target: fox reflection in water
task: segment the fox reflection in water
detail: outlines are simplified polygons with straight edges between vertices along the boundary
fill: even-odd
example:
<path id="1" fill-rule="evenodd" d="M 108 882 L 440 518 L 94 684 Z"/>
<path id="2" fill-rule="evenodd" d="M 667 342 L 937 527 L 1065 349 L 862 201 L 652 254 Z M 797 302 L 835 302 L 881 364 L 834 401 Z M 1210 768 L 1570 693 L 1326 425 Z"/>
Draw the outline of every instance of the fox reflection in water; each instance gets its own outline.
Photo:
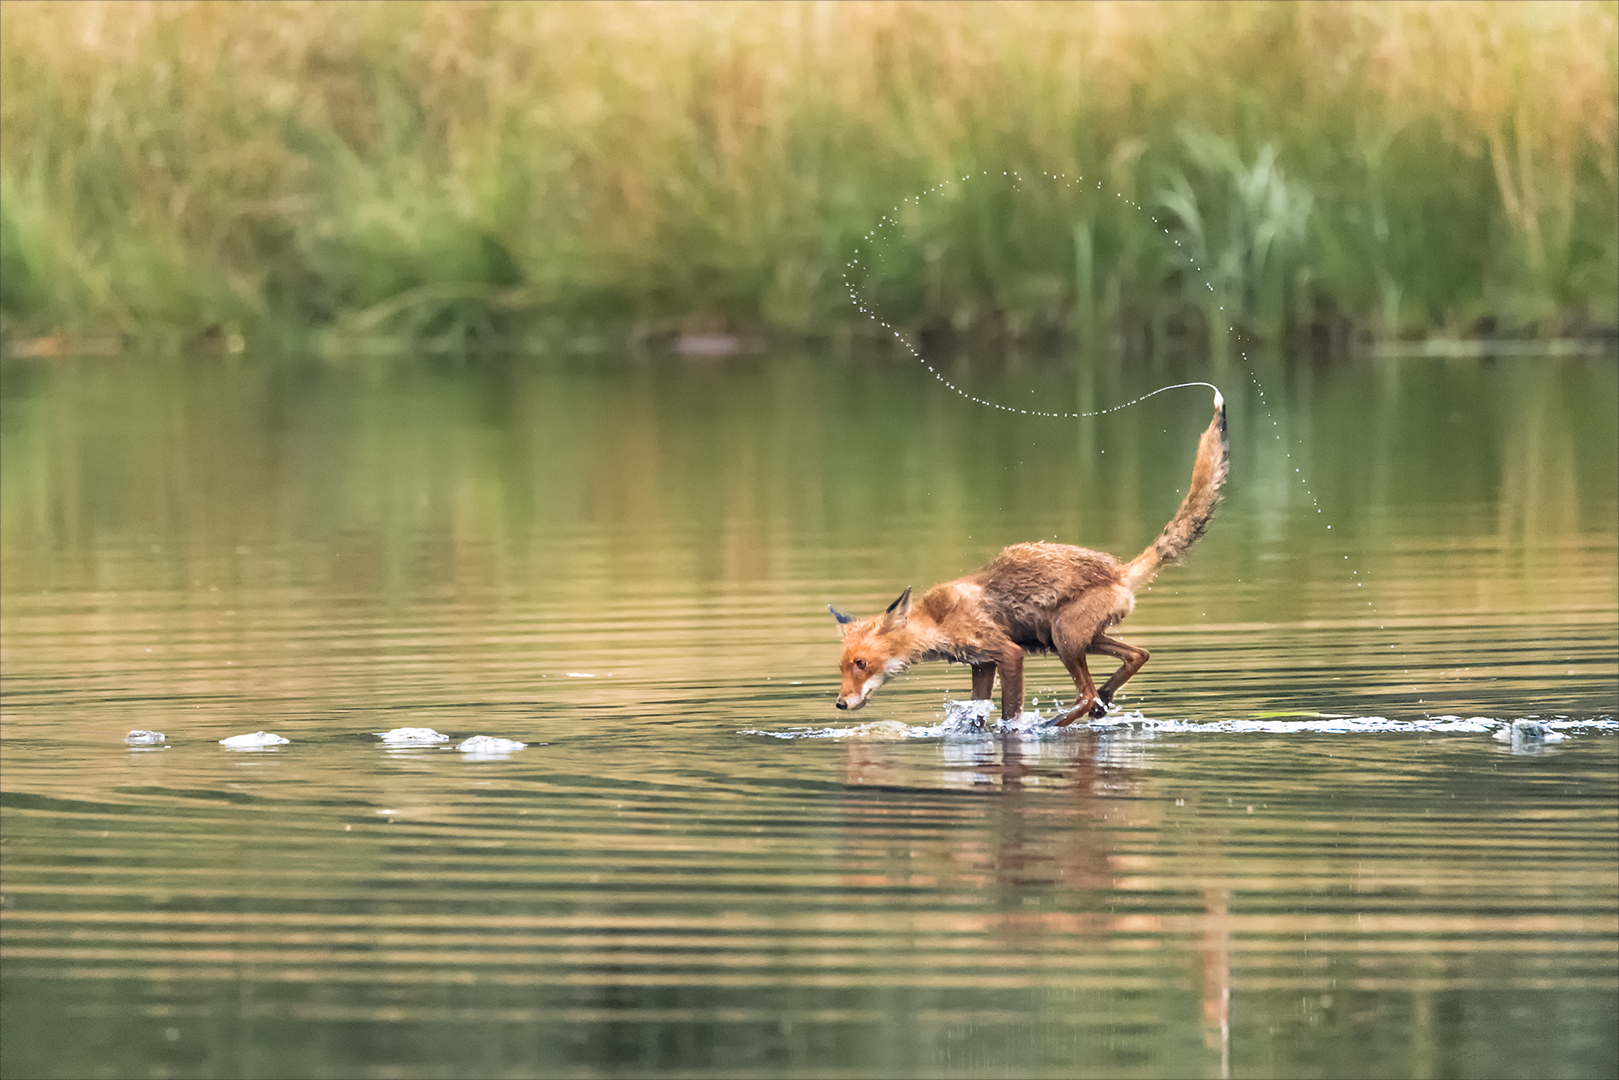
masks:
<path id="1" fill-rule="evenodd" d="M 1184 982 L 1199 987 L 1203 1039 L 1219 1077 L 1230 1076 L 1231 939 L 1228 889 L 1208 881 L 1199 885 L 1200 915 L 1147 912 L 1131 896 L 1147 899 L 1174 868 L 1161 865 L 1131 837 L 1178 827 L 1165 819 L 1166 800 L 1147 788 L 1148 762 L 1140 741 L 1084 731 L 1056 739 L 1003 734 L 985 738 L 932 741 L 851 738 L 844 743 L 843 864 L 845 885 L 863 889 L 924 889 L 939 895 L 998 896 L 998 910 L 973 909 L 950 913 L 943 931 L 999 943 L 1009 952 L 1046 971 L 1051 959 L 1085 952 L 1135 952 L 1135 942 L 1179 937 L 1195 944 Z M 1200 825 L 1183 849 L 1208 853 L 1223 845 L 1224 827 Z M 929 746 L 938 750 L 932 761 L 917 754 Z"/>

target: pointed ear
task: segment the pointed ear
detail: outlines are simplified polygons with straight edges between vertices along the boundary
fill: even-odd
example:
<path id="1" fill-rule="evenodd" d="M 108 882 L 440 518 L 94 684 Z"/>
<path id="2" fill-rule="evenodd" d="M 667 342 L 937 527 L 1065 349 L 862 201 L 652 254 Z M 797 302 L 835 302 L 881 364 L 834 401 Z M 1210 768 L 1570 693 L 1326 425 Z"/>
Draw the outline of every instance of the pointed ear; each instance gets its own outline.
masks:
<path id="1" fill-rule="evenodd" d="M 850 625 L 857 621 L 855 616 L 840 611 L 831 605 L 827 605 L 829 610 L 839 625 L 842 632 L 846 635 Z"/>
<path id="2" fill-rule="evenodd" d="M 886 609 L 883 619 L 881 630 L 885 631 L 906 625 L 911 607 L 911 588 L 909 587 Z"/>

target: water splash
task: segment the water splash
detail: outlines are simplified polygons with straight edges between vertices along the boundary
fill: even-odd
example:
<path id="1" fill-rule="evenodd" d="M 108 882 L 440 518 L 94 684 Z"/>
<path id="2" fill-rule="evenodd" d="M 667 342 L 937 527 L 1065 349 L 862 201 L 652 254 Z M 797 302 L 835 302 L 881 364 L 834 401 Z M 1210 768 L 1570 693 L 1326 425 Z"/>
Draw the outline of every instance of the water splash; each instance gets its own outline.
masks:
<path id="1" fill-rule="evenodd" d="M 1431 733 L 1486 733 L 1515 747 L 1563 741 L 1571 734 L 1619 734 L 1619 720 L 1611 717 L 1525 717 L 1508 719 L 1482 716 L 1438 715 L 1409 719 L 1315 713 L 1202 721 L 1155 719 L 1135 710 L 1065 727 L 1056 726 L 1060 708 L 1045 716 L 1037 710 L 1027 710 L 1009 722 L 992 718 L 992 701 L 946 701 L 944 713 L 935 724 L 911 725 L 893 719 L 843 727 L 809 727 L 780 730 L 749 729 L 739 733 L 785 739 L 869 739 L 873 740 L 981 738 L 1010 735 L 1036 739 L 1068 737 L 1082 733 L 1343 735 Z"/>

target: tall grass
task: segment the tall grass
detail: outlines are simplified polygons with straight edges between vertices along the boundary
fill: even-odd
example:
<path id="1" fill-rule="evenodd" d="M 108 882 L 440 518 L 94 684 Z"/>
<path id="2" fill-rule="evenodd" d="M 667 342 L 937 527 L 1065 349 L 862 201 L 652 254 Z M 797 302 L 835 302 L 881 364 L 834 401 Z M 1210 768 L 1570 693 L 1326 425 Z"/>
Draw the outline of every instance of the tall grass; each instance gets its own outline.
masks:
<path id="1" fill-rule="evenodd" d="M 901 204 L 916 212 L 865 284 L 896 323 L 960 331 L 1153 325 L 1190 311 L 1212 326 L 1224 312 L 1268 337 L 1336 319 L 1387 333 L 1469 330 L 1490 321 L 1519 330 L 1562 332 L 1619 320 L 1619 4 L 1321 3 L 1036 3 L 33 3 L 0 3 L 0 328 L 9 334 L 110 330 L 133 336 L 219 325 L 253 336 L 287 325 L 416 338 L 495 339 L 539 324 L 814 333 L 857 322 L 840 277 L 874 225 Z M 979 170 L 1082 175 L 1105 185 L 960 183 L 918 206 L 907 197 Z"/>

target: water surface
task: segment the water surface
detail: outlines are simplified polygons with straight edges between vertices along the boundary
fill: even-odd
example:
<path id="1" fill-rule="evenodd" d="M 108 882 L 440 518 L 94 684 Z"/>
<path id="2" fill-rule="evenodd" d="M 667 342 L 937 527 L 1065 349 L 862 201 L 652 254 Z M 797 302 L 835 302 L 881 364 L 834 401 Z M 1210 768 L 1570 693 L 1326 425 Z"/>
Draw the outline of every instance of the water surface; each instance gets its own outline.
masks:
<path id="1" fill-rule="evenodd" d="M 833 710 L 837 635 L 825 604 L 863 613 L 981 563 L 1005 542 L 1050 537 L 1134 555 L 1174 512 L 1209 405 L 1204 391 L 1175 392 L 1098 421 L 1039 421 L 977 409 L 903 362 L 775 355 L 695 362 L 574 358 L 223 364 L 165 359 L 7 364 L 0 372 L 0 932 L 4 1073 L 17 1076 L 554 1075 L 1611 1075 L 1619 1061 L 1619 386 L 1611 360 L 1385 361 L 1333 368 L 1263 362 L 1220 379 L 1231 406 L 1233 469 L 1226 505 L 1185 566 L 1166 569 L 1121 632 L 1154 653 L 1108 723 L 1088 730 L 984 732 L 959 719 L 964 669 L 921 665 L 852 717 Z M 1195 371 L 1030 360 L 955 370 L 974 392 L 1058 409 L 1121 400 Z M 1031 661 L 1029 691 L 1047 713 L 1072 687 L 1053 658 Z M 374 733 L 426 725 L 453 737 L 436 747 L 389 748 Z M 508 756 L 468 759 L 454 745 L 480 733 L 529 743 Z M 262 729 L 290 742 L 237 752 L 217 740 Z M 1527 717 L 1545 734 L 1511 741 L 1510 723 Z M 158 745 L 126 746 L 130 729 L 163 731 Z"/>

